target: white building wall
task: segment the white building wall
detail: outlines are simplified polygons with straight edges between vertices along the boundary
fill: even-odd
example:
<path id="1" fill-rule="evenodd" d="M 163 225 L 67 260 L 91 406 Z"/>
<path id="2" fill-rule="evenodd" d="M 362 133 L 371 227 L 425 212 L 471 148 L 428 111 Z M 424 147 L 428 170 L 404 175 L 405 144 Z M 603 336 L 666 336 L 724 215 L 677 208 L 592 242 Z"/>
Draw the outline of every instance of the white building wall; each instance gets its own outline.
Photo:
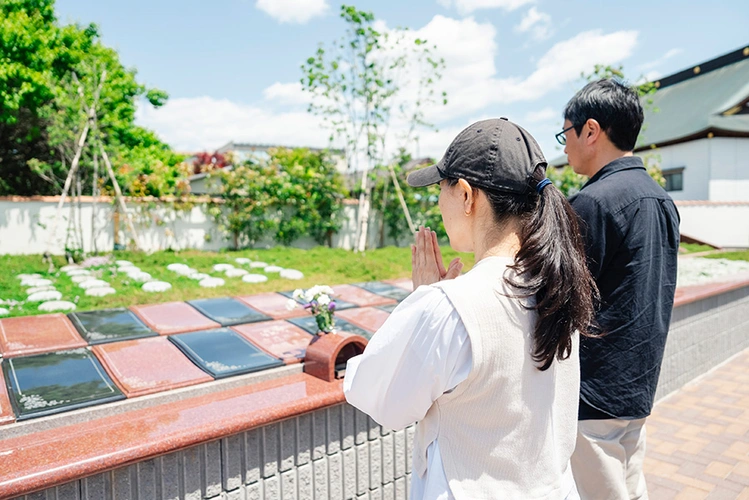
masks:
<path id="1" fill-rule="evenodd" d="M 714 138 L 709 141 L 711 176 L 709 188 L 709 199 L 713 201 L 749 201 L 749 138 Z"/>
<path id="2" fill-rule="evenodd" d="M 675 200 L 709 200 L 710 170 L 710 153 L 708 144 L 709 139 L 702 139 L 637 153 L 640 157 L 655 156 L 662 170 L 684 167 L 683 176 L 683 191 L 670 191 L 669 195 Z"/>

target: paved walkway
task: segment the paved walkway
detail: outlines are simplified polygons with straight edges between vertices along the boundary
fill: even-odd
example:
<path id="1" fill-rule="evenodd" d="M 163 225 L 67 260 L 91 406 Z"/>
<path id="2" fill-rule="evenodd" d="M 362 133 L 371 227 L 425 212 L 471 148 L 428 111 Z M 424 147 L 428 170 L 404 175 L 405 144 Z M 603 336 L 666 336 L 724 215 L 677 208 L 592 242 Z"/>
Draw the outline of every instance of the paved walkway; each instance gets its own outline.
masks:
<path id="1" fill-rule="evenodd" d="M 647 424 L 648 446 L 645 468 L 651 500 L 678 499 L 749 499 L 749 349 L 713 371 L 688 385 L 657 404 Z"/>

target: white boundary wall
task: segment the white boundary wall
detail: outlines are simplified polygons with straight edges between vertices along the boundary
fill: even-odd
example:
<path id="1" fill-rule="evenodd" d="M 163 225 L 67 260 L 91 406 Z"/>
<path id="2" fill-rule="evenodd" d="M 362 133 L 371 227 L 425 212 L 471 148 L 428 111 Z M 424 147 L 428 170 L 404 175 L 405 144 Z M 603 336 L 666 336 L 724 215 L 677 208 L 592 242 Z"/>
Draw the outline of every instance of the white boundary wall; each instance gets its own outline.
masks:
<path id="1" fill-rule="evenodd" d="M 136 209 L 136 203 L 128 202 L 128 208 L 134 215 L 140 246 L 147 251 L 196 249 L 213 251 L 232 246 L 230 241 L 225 239 L 218 229 L 212 217 L 206 212 L 205 204 L 196 204 L 191 210 L 184 212 L 171 210 L 167 204 L 157 204 L 156 208 L 145 211 Z M 39 197 L 0 197 L 0 254 L 41 254 L 46 251 L 48 239 L 53 227 L 59 197 Z M 115 242 L 114 233 L 115 222 L 113 201 L 108 198 L 97 199 L 95 225 L 97 251 L 102 252 L 112 251 Z M 333 236 L 332 247 L 350 249 L 354 246 L 358 208 L 357 201 L 346 200 L 343 211 L 344 219 L 342 229 Z M 51 247 L 51 254 L 64 254 L 71 205 L 69 201 L 65 204 Z M 93 202 L 92 197 L 83 197 L 81 204 L 81 215 L 85 252 L 92 251 L 91 245 Z M 379 240 L 379 217 L 373 212 L 369 226 L 369 248 L 374 248 Z M 125 243 L 130 238 L 124 216 L 119 215 L 119 243 Z M 319 245 L 309 237 L 294 242 L 294 247 L 309 248 Z M 274 247 L 275 241 L 262 241 L 256 248 Z M 389 239 L 385 244 L 394 244 Z"/>
<path id="2" fill-rule="evenodd" d="M 675 201 L 681 218 L 680 229 L 682 234 L 716 246 L 727 248 L 749 248 L 749 202 L 722 202 L 700 201 Z"/>

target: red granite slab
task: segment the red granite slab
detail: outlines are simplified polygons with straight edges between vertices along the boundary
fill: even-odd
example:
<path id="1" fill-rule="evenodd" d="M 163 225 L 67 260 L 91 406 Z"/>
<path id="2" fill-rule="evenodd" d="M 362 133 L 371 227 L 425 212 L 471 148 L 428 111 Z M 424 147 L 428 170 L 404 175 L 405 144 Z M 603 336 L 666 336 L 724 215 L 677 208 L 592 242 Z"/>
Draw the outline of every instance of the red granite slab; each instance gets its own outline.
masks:
<path id="1" fill-rule="evenodd" d="M 0 455 L 2 462 L 0 469 L 0 498 L 11 498 L 115 468 L 122 465 L 150 459 L 166 453 L 211 441 L 322 408 L 343 402 L 342 380 L 326 382 L 307 374 L 301 373 L 197 397 L 76 424 L 0 441 Z"/>
<path id="2" fill-rule="evenodd" d="M 204 316 L 194 308 L 188 304 L 183 302 L 173 302 L 164 304 L 150 305 L 141 305 L 131 306 L 130 309 L 142 319 L 148 326 L 161 335 L 167 335 L 216 328 L 220 327 L 220 325 Z"/>
<path id="3" fill-rule="evenodd" d="M 346 320 L 353 324 L 370 332 L 375 333 L 389 317 L 389 313 L 380 309 L 372 307 L 361 307 L 352 309 L 344 310 L 336 312 L 336 316 Z"/>
<path id="4" fill-rule="evenodd" d="M 684 305 L 713 296 L 739 289 L 744 287 L 749 286 L 749 280 L 743 276 L 739 279 L 731 281 L 718 283 L 710 283 L 706 284 L 680 287 L 676 289 L 674 301 L 674 307 L 678 307 Z"/>
<path id="5" fill-rule="evenodd" d="M 7 392 L 7 387 L 4 380 L 4 375 L 2 370 L 0 367 L 0 425 L 8 424 L 14 422 L 15 418 Z"/>
<path id="6" fill-rule="evenodd" d="M 414 289 L 412 280 L 409 278 L 398 278 L 396 279 L 381 280 L 384 282 L 404 289 L 410 292 L 412 292 Z"/>
<path id="7" fill-rule="evenodd" d="M 68 318 L 62 314 L 51 314 L 38 316 L 9 318 L 0 320 L 0 354 L 5 357 L 10 357 L 48 352 L 59 350 L 76 348 L 86 346 L 87 342 L 80 336 Z"/>
<path id="8" fill-rule="evenodd" d="M 305 356 L 306 348 L 314 337 L 302 329 L 284 320 L 273 320 L 264 322 L 238 325 L 231 328 L 254 344 L 272 355 L 281 359 L 287 364 L 299 362 Z"/>
<path id="9" fill-rule="evenodd" d="M 169 390 L 214 380 L 213 378 L 195 365 L 176 347 L 165 337 L 153 337 L 98 345 L 93 347 L 94 352 L 114 381 L 128 398 Z"/>
<path id="10" fill-rule="evenodd" d="M 335 292 L 334 298 L 343 300 L 357 305 L 361 307 L 370 306 L 396 304 L 397 301 L 375 294 L 356 286 L 350 285 L 337 285 L 332 287 Z"/>
<path id="11" fill-rule="evenodd" d="M 310 314 L 301 307 L 296 307 L 295 309 L 289 310 L 287 306 L 290 299 L 287 297 L 278 293 L 265 293 L 250 296 L 236 297 L 239 300 L 253 308 L 269 316 L 274 319 L 283 319 L 299 317 Z"/>

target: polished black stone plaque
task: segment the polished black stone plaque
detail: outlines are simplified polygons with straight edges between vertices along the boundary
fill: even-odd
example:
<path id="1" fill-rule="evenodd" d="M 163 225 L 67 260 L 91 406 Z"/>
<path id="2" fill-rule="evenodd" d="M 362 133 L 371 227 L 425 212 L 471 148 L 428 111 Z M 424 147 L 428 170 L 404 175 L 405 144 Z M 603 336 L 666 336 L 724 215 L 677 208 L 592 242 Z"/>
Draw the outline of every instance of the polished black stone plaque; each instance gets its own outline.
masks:
<path id="1" fill-rule="evenodd" d="M 253 372 L 283 365 L 282 361 L 267 354 L 235 332 L 227 328 L 208 330 L 169 336 L 169 340 L 175 344 L 180 350 L 198 366 L 215 378 L 221 378 L 240 374 Z"/>
<path id="2" fill-rule="evenodd" d="M 70 350 L 8 359 L 2 363 L 9 396 L 18 421 L 59 413 L 85 407 L 123 399 L 125 398 L 109 377 L 97 359 L 87 348 Z"/>
<path id="3" fill-rule="evenodd" d="M 390 313 L 392 313 L 398 305 L 399 304 L 388 304 L 390 305 L 377 306 L 377 308 L 387 312 Z"/>
<path id="4" fill-rule="evenodd" d="M 335 318 L 335 330 L 360 335 L 368 340 L 372 337 L 373 333 L 367 331 L 341 318 Z M 314 316 L 311 315 L 298 318 L 286 319 L 291 323 L 314 335 L 318 333 L 318 327 Z"/>
<path id="5" fill-rule="evenodd" d="M 71 313 L 67 315 L 81 336 L 91 344 L 98 344 L 154 336 L 159 334 L 149 328 L 132 312 L 124 308 L 111 309 Z"/>
<path id="6" fill-rule="evenodd" d="M 235 299 L 229 298 L 213 298 L 211 299 L 200 299 L 187 302 L 205 316 L 223 326 L 230 326 L 256 322 L 270 320 L 271 318 Z"/>
<path id="7" fill-rule="evenodd" d="M 371 282 L 355 283 L 354 285 L 376 294 L 396 300 L 400 302 L 410 295 L 410 292 L 404 289 L 387 283 L 375 281 L 369 281 Z"/>
<path id="8" fill-rule="evenodd" d="M 336 310 L 341 310 L 353 308 L 358 307 L 357 305 L 343 300 L 337 299 L 334 294 L 331 298 L 336 304 Z M 304 300 L 300 300 L 294 299 L 293 295 L 293 291 L 286 291 L 284 292 L 277 292 L 282 295 L 295 300 L 300 304 L 305 304 Z"/>

